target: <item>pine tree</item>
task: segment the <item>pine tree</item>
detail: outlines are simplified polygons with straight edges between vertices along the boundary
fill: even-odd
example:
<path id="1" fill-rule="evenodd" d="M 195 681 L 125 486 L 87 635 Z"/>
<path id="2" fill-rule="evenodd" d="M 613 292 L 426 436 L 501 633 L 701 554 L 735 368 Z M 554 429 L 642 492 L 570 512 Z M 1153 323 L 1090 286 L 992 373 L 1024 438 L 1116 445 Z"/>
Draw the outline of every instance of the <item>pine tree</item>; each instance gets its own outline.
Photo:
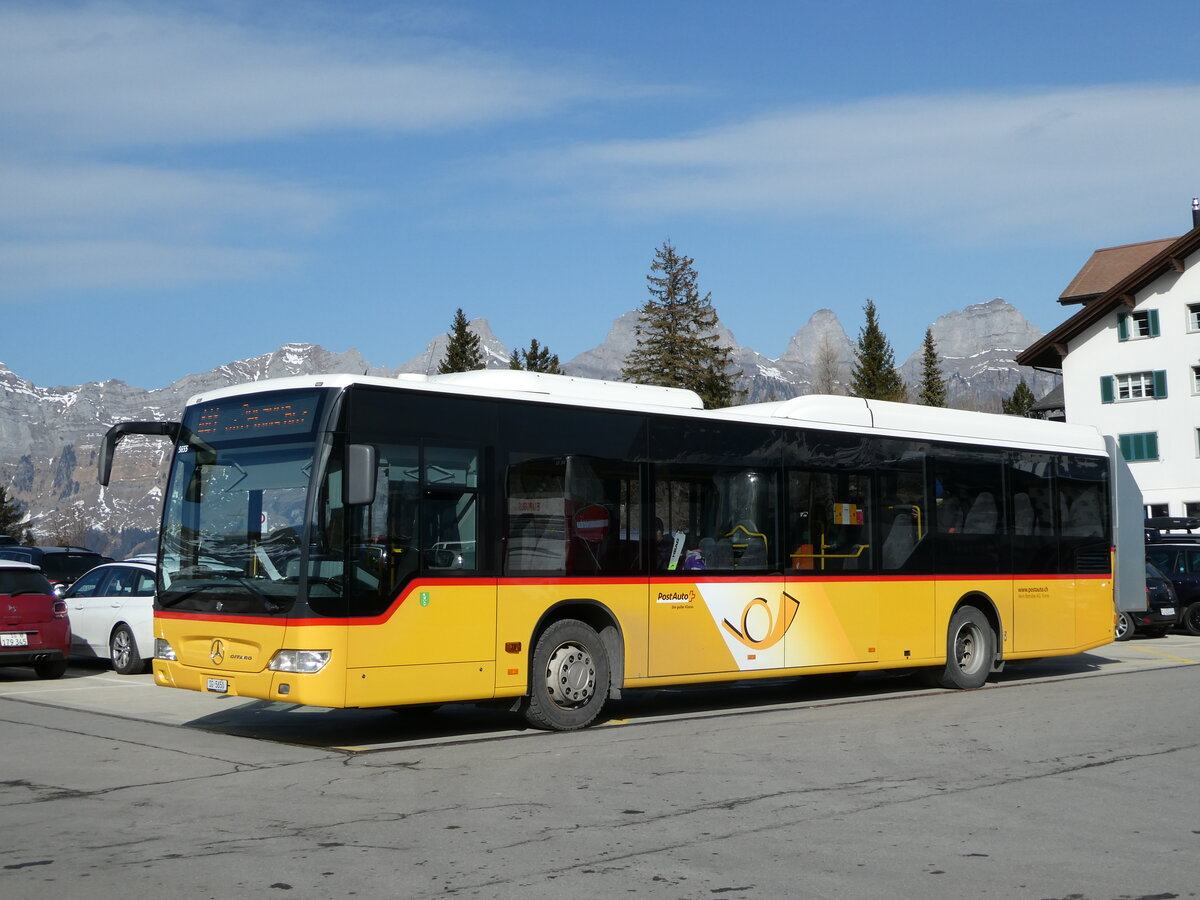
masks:
<path id="1" fill-rule="evenodd" d="M 438 367 L 438 374 L 472 371 L 485 368 L 485 360 L 478 335 L 469 330 L 469 324 L 461 307 L 456 311 L 445 354 Z"/>
<path id="2" fill-rule="evenodd" d="M 726 407 L 740 400 L 743 393 L 735 388 L 736 379 L 743 373 L 729 371 L 732 365 L 731 348 L 719 345 L 718 319 L 709 293 L 701 297 L 693 259 L 679 253 L 668 239 L 657 249 L 647 280 L 648 298 L 639 313 L 637 346 L 625 357 L 621 377 L 628 382 L 691 389 L 700 396 L 706 408 Z"/>
<path id="3" fill-rule="evenodd" d="M 1011 397 L 1001 401 L 1003 414 L 1034 418 L 1042 418 L 1032 408 L 1036 402 L 1034 394 L 1022 378 Z"/>
<path id="4" fill-rule="evenodd" d="M 878 325 L 876 308 L 872 300 L 868 299 L 865 306 L 865 324 L 860 331 L 855 353 L 856 362 L 851 373 L 850 393 L 853 397 L 901 402 L 907 402 L 907 390 L 899 373 L 895 367 L 894 353 L 890 344 Z"/>
<path id="5" fill-rule="evenodd" d="M 931 328 L 927 328 L 924 339 L 923 354 L 922 377 L 919 398 L 921 404 L 931 407 L 947 407 L 948 391 L 947 384 L 942 371 Z"/>
<path id="6" fill-rule="evenodd" d="M 548 347 L 541 347 L 537 339 L 533 337 L 528 350 L 514 350 L 511 355 L 509 369 L 523 370 L 552 374 L 564 374 L 561 368 L 557 354 L 552 354 Z"/>
<path id="7" fill-rule="evenodd" d="M 19 501 L 14 498 L 10 500 L 4 487 L 0 485 L 0 535 L 5 535 L 16 540 L 18 544 L 27 545 L 32 543 L 32 534 L 27 524 L 23 522 L 25 515 L 25 508 Z"/>

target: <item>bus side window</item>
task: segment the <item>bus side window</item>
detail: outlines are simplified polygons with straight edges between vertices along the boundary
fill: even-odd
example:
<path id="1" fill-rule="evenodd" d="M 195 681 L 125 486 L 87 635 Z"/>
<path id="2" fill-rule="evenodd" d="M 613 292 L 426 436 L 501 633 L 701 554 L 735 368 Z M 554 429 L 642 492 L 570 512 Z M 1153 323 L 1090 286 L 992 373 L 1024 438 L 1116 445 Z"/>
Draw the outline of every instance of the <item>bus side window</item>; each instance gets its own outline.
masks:
<path id="1" fill-rule="evenodd" d="M 423 467 L 422 537 L 420 547 L 426 569 L 474 570 L 477 566 L 478 472 L 478 452 L 475 446 L 428 445 L 424 448 Z"/>
<path id="2" fill-rule="evenodd" d="M 926 539 L 930 524 L 924 493 L 924 479 L 923 458 L 894 462 L 892 467 L 882 471 L 879 478 L 880 566 L 887 571 L 908 569 L 919 546 L 928 546 Z"/>
<path id="3" fill-rule="evenodd" d="M 776 533 L 776 473 L 768 468 L 747 468 L 700 465 L 660 466 L 656 469 L 654 511 L 655 530 L 652 564 L 657 571 L 703 570 L 734 572 L 774 570 L 779 566 Z M 659 522 L 664 525 L 660 537 L 656 527 Z"/>
<path id="4" fill-rule="evenodd" d="M 793 470 L 787 474 L 787 523 L 789 539 L 789 574 L 819 576 L 832 573 L 854 572 L 871 568 L 872 548 L 869 541 L 871 508 L 868 475 L 854 473 Z"/>

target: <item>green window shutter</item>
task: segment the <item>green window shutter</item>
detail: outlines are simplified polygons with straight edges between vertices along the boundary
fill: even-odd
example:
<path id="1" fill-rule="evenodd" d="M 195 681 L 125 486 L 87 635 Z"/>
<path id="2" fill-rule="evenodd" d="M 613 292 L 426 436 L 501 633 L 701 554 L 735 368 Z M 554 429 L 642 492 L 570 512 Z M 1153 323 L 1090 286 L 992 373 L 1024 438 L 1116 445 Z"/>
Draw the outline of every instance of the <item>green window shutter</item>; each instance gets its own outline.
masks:
<path id="1" fill-rule="evenodd" d="M 1157 432 L 1152 432 L 1128 434 L 1118 436 L 1119 445 L 1122 453 L 1126 460 L 1131 462 L 1136 461 L 1158 460 Z"/>
<path id="2" fill-rule="evenodd" d="M 1129 337 L 1128 319 L 1127 314 L 1122 312 L 1118 314 L 1117 327 L 1119 341 L 1127 341 Z"/>
<path id="3" fill-rule="evenodd" d="M 1167 391 L 1166 380 L 1167 374 L 1165 370 L 1154 370 L 1153 375 L 1154 398 L 1159 399 L 1167 398 Z"/>
<path id="4" fill-rule="evenodd" d="M 1156 337 L 1160 335 L 1159 318 L 1159 312 L 1156 308 L 1148 311 L 1149 336 Z"/>
<path id="5" fill-rule="evenodd" d="M 1100 379 L 1100 386 L 1102 403 L 1113 403 L 1115 395 L 1114 392 L 1113 376 L 1102 376 Z"/>

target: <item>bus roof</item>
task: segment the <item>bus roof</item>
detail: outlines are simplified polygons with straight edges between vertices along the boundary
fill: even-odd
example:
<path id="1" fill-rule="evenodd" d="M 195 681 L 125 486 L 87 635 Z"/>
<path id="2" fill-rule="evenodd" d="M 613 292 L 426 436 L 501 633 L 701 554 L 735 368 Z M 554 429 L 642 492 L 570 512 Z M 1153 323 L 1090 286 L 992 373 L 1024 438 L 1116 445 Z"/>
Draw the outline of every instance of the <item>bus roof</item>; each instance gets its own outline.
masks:
<path id="1" fill-rule="evenodd" d="M 434 375 L 403 373 L 393 378 L 339 374 L 284 377 L 235 385 L 201 393 L 189 398 L 188 405 L 248 394 L 278 390 L 321 387 L 342 388 L 357 384 L 393 388 L 405 388 L 466 395 L 502 398 L 517 398 L 575 405 L 636 409 L 703 410 L 703 402 L 695 392 L 683 389 L 507 369 L 485 369 L 473 371 Z"/>
<path id="2" fill-rule="evenodd" d="M 831 395 L 809 395 L 780 401 L 731 407 L 720 411 L 724 417 L 762 421 L 784 419 L 851 430 L 871 430 L 906 436 L 1011 446 L 1042 446 L 1055 449 L 1067 448 L 1105 453 L 1104 439 L 1096 428 L 1008 415 L 931 407 L 909 404 Z"/>
<path id="3" fill-rule="evenodd" d="M 1096 428 L 1014 416 L 930 407 L 841 396 L 813 395 L 705 411 L 699 395 L 689 390 L 515 370 L 488 369 L 440 375 L 402 374 L 394 378 L 339 374 L 284 377 L 236 385 L 197 394 L 188 400 L 188 405 L 267 391 L 321 387 L 342 388 L 359 385 L 598 408 L 665 413 L 796 427 L 803 425 L 862 433 L 882 432 L 906 437 L 1018 447 L 1039 447 L 1051 450 L 1069 449 L 1106 455 L 1104 440 Z"/>

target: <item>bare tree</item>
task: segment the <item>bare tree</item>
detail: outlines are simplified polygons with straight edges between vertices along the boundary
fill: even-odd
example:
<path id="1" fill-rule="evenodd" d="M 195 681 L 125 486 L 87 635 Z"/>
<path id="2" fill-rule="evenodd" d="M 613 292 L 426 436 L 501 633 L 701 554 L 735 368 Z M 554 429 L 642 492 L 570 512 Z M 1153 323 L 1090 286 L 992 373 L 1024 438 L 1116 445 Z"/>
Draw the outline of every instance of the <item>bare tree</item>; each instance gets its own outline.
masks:
<path id="1" fill-rule="evenodd" d="M 56 511 L 48 518 L 47 525 L 48 535 L 54 545 L 67 546 L 88 547 L 94 536 L 93 528 L 86 520 L 81 504 L 71 504 Z"/>
<path id="2" fill-rule="evenodd" d="M 842 368 L 837 351 L 829 335 L 825 333 L 822 337 L 813 366 L 813 389 L 816 394 L 836 394 L 841 393 L 843 381 L 842 374 Z"/>

